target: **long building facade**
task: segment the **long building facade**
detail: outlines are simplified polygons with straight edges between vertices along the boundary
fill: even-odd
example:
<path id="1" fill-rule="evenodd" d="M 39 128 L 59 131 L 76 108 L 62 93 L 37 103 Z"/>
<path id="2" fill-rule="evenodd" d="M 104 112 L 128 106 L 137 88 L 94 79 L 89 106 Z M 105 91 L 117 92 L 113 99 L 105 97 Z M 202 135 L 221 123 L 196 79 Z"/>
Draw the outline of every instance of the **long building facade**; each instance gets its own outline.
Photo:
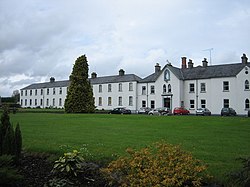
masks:
<path id="1" fill-rule="evenodd" d="M 98 77 L 94 71 L 89 79 L 92 86 L 96 109 L 110 110 L 117 107 L 125 107 L 133 111 L 137 111 L 140 107 L 148 107 L 152 108 L 163 107 L 168 107 L 171 109 L 180 106 L 187 108 L 193 114 L 197 108 L 209 108 L 212 114 L 220 114 L 221 108 L 226 107 L 231 107 L 235 109 L 238 114 L 245 115 L 250 108 L 250 63 L 244 53 L 240 63 L 209 66 L 206 59 L 203 60 L 200 66 L 194 67 L 192 60 L 187 61 L 186 57 L 182 57 L 181 62 L 181 68 L 175 67 L 170 64 L 166 64 L 162 69 L 158 62 L 155 66 L 154 73 L 144 78 L 141 78 L 134 74 L 125 74 L 125 71 L 121 69 L 117 75 Z M 63 81 L 57 81 L 52 77 L 49 82 L 32 84 L 20 90 L 21 94 L 20 101 L 22 107 L 29 107 L 34 108 L 38 107 L 45 108 L 49 107 L 56 108 L 63 108 L 68 89 L 70 82 L 69 80 Z"/>

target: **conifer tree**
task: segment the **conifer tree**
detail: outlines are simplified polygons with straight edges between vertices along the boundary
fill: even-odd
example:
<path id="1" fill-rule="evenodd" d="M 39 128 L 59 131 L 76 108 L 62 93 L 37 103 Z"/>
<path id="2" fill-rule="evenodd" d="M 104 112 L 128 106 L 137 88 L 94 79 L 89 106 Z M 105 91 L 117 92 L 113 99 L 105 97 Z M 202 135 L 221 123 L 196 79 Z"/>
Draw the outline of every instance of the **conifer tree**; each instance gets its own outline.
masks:
<path id="1" fill-rule="evenodd" d="M 15 129 L 15 155 L 17 159 L 19 159 L 21 155 L 22 145 L 22 136 L 19 123 L 17 123 L 17 125 Z"/>
<path id="2" fill-rule="evenodd" d="M 94 112 L 95 107 L 94 104 L 93 92 L 90 83 L 88 79 L 88 66 L 87 59 L 85 55 L 81 55 L 83 56 L 78 57 L 74 64 L 72 72 L 70 76 L 70 85 L 67 94 L 65 102 L 65 111 L 68 113 L 89 113 Z"/>

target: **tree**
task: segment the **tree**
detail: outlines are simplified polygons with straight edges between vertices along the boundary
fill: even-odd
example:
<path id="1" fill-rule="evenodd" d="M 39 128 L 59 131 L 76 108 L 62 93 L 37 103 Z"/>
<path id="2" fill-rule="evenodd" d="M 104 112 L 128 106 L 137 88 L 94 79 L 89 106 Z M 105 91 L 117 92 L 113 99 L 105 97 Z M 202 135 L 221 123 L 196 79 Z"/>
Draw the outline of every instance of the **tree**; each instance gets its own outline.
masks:
<path id="1" fill-rule="evenodd" d="M 70 85 L 67 94 L 65 102 L 65 111 L 68 113 L 89 113 L 94 112 L 95 107 L 94 104 L 93 92 L 90 83 L 88 79 L 88 66 L 87 59 L 85 55 L 81 55 L 83 56 L 78 57 L 74 64 L 72 72 L 70 76 Z"/>
<path id="2" fill-rule="evenodd" d="M 14 98 L 15 102 L 15 103 L 19 102 L 20 98 L 20 95 L 19 90 L 14 90 L 12 94 L 12 98 Z"/>

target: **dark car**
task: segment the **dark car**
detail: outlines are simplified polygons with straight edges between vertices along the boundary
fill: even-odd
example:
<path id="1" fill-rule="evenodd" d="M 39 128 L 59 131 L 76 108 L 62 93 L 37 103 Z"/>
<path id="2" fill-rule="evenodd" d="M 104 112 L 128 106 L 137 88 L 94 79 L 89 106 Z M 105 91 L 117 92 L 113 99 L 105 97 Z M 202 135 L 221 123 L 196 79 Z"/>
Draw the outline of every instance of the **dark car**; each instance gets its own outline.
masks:
<path id="1" fill-rule="evenodd" d="M 131 110 L 127 109 L 123 107 L 118 107 L 120 108 L 114 108 L 111 112 L 110 110 L 109 114 L 131 114 Z"/>
<path id="2" fill-rule="evenodd" d="M 176 115 L 188 115 L 190 113 L 186 108 L 182 107 L 178 107 L 174 108 L 173 114 Z"/>
<path id="3" fill-rule="evenodd" d="M 139 114 L 148 114 L 150 110 L 151 112 L 152 109 L 148 107 L 144 107 L 140 108 L 137 112 Z"/>
<path id="4" fill-rule="evenodd" d="M 211 115 L 211 111 L 209 109 L 205 108 L 198 108 L 196 111 L 196 115 L 210 116 Z"/>
<path id="5" fill-rule="evenodd" d="M 222 108 L 221 111 L 221 116 L 235 116 L 236 115 L 236 111 L 232 108 Z"/>
<path id="6" fill-rule="evenodd" d="M 160 107 L 162 108 L 157 108 L 152 110 L 148 112 L 148 115 L 169 115 L 171 113 L 169 108 L 165 107 Z"/>

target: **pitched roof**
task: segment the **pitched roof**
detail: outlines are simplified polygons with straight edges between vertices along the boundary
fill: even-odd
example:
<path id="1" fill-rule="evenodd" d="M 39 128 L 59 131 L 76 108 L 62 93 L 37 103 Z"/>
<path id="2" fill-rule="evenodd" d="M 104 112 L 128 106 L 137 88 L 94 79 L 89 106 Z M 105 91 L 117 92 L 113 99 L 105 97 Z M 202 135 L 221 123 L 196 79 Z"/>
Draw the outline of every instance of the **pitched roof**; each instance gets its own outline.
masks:
<path id="1" fill-rule="evenodd" d="M 32 84 L 28 86 L 21 89 L 22 90 L 31 89 L 35 89 L 48 88 L 61 87 L 65 87 L 69 86 L 70 82 L 69 80 L 66 80 L 62 81 L 48 82 L 42 83 L 38 83 Z"/>
<path id="2" fill-rule="evenodd" d="M 135 81 L 138 82 L 142 80 L 141 78 L 136 75 L 132 74 L 127 74 L 123 75 L 119 75 L 111 76 L 98 77 L 94 78 L 90 78 L 90 83 L 93 84 L 101 84 L 110 83 L 127 82 L 131 82 Z"/>

